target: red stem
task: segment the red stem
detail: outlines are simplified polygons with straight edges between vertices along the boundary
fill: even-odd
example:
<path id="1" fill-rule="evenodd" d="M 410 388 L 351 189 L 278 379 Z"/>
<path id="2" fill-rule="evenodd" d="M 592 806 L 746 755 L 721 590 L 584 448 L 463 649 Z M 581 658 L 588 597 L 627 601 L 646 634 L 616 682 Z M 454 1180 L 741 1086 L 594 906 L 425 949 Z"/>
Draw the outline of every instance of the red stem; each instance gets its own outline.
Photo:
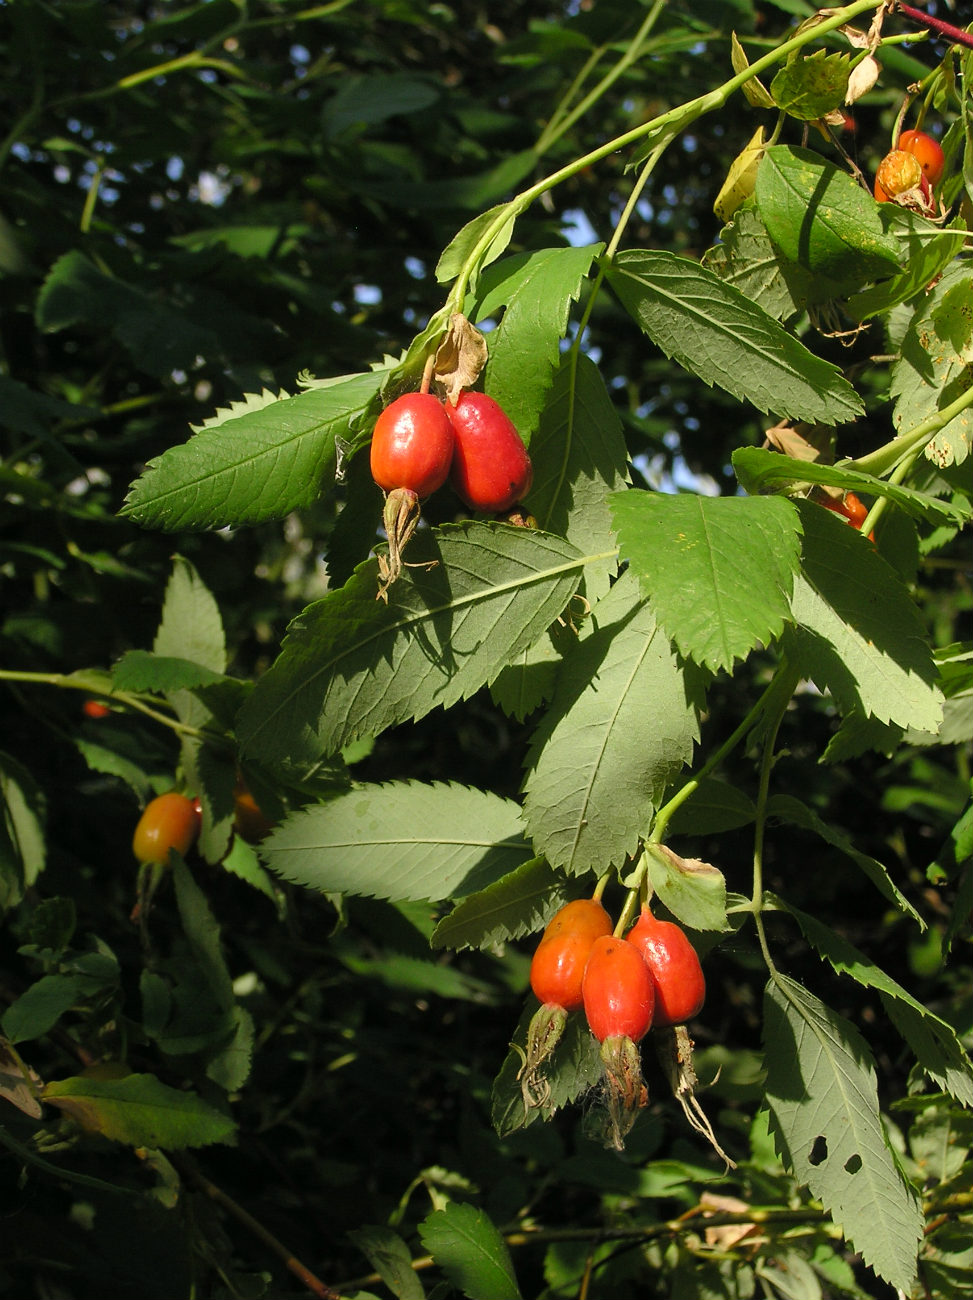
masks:
<path id="1" fill-rule="evenodd" d="M 901 3 L 896 5 L 896 10 L 910 19 L 954 43 L 973 49 L 973 34 L 937 18 L 931 16 L 911 6 Z"/>

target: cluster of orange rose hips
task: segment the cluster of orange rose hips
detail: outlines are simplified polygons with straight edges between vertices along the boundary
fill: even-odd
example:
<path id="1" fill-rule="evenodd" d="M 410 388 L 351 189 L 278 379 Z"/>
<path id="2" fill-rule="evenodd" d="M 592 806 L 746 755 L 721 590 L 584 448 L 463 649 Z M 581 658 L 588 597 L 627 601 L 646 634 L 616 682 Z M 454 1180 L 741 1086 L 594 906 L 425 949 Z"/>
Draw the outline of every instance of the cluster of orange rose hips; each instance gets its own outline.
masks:
<path id="1" fill-rule="evenodd" d="M 599 900 L 592 898 L 572 901 L 561 908 L 546 928 L 531 960 L 530 985 L 540 1003 L 570 1012 L 583 1009 L 591 1031 L 599 1042 L 620 1034 L 639 1042 L 651 1027 L 662 1028 L 685 1023 L 701 1011 L 705 996 L 705 981 L 698 956 L 683 930 L 674 922 L 656 919 L 648 904 L 643 905 L 639 919 L 623 939 L 614 935 L 611 917 Z"/>
<path id="2" fill-rule="evenodd" d="M 880 202 L 897 201 L 907 206 L 915 206 L 925 213 L 933 210 L 932 190 L 942 175 L 944 167 L 944 154 L 939 144 L 927 134 L 918 130 L 905 130 L 899 136 L 896 147 L 884 157 L 877 170 L 874 186 L 874 198 Z"/>
<path id="3" fill-rule="evenodd" d="M 465 390 L 454 404 L 426 392 L 407 393 L 394 401 L 380 414 L 373 432 L 369 461 L 374 481 L 387 493 L 403 489 L 423 499 L 449 481 L 455 493 L 473 510 L 496 513 L 508 510 L 525 496 L 532 482 L 532 463 L 519 433 L 498 402 L 484 393 Z"/>
<path id="4" fill-rule="evenodd" d="M 619 1147 L 639 1110 L 647 1103 L 638 1045 L 651 1029 L 668 1029 L 685 1037 L 683 1026 L 701 1010 L 705 997 L 705 981 L 699 958 L 684 931 L 674 922 L 657 919 L 646 902 L 638 919 L 623 938 L 615 934 L 611 917 L 597 897 L 566 903 L 548 924 L 534 953 L 530 971 L 531 988 L 541 1005 L 531 1019 L 520 1077 L 525 1110 L 545 1107 L 551 1092 L 542 1068 L 553 1054 L 571 1012 L 583 1010 L 589 1029 L 598 1043 L 613 1146 Z M 680 1050 L 692 1052 L 687 1039 Z"/>

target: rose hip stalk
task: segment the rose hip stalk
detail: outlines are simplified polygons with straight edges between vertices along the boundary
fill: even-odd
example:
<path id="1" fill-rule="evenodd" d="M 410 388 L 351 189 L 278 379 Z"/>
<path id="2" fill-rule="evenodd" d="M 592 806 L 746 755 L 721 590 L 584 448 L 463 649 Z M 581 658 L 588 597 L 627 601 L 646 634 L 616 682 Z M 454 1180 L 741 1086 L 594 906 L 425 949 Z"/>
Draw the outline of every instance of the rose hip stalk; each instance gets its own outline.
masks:
<path id="1" fill-rule="evenodd" d="M 591 949 L 583 978 L 583 1005 L 590 1029 L 600 1043 L 609 1120 L 609 1142 L 617 1150 L 623 1149 L 624 1138 L 634 1124 L 638 1111 L 647 1104 L 648 1098 L 642 1074 L 638 1043 L 652 1025 L 656 996 L 653 977 L 639 950 L 626 940 L 610 935 L 596 940 Z"/>

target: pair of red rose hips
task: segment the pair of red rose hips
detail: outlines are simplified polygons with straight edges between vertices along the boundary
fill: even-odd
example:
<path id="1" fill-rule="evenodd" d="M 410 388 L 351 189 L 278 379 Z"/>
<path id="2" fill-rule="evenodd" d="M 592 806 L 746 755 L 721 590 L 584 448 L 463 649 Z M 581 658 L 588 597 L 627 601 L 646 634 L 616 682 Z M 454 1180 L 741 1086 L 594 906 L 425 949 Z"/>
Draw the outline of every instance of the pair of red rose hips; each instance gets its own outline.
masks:
<path id="1" fill-rule="evenodd" d="M 508 510 L 525 496 L 532 482 L 531 460 L 517 430 L 497 401 L 483 393 L 468 391 L 461 394 L 456 403 L 444 403 L 430 393 L 408 393 L 392 402 L 379 416 L 372 437 L 370 460 L 373 479 L 386 493 L 405 488 L 422 499 L 441 487 L 448 478 L 456 494 L 473 510 L 496 513 Z"/>

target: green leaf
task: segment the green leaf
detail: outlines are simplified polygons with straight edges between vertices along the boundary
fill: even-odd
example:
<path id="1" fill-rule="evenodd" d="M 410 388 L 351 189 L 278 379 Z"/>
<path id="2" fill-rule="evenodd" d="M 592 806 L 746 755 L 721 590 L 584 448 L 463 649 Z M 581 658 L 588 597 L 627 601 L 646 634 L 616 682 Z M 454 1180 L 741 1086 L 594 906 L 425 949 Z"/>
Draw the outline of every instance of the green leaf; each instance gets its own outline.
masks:
<path id="1" fill-rule="evenodd" d="M 742 85 L 742 91 L 749 104 L 753 107 L 764 109 L 776 107 L 774 100 L 758 78 L 752 77 Z M 730 50 L 731 64 L 735 73 L 744 72 L 750 65 L 746 53 L 735 32 L 730 33 Z"/>
<path id="2" fill-rule="evenodd" d="M 845 973 L 862 985 L 878 990 L 887 1009 L 890 1021 L 910 1045 L 920 1065 L 933 1082 L 964 1106 L 973 1107 L 973 1065 L 953 1027 L 911 996 L 905 989 L 845 939 L 813 917 L 786 903 L 780 903 L 797 920 L 806 939 L 839 973 Z"/>
<path id="3" fill-rule="evenodd" d="M 120 1079 L 100 1079 L 77 1076 L 47 1084 L 42 1099 L 68 1115 L 87 1131 L 97 1133 L 110 1140 L 135 1147 L 154 1147 L 177 1149 L 233 1142 L 236 1128 L 232 1120 L 206 1103 L 194 1093 L 178 1090 L 161 1083 L 154 1075 L 132 1074 Z"/>
<path id="4" fill-rule="evenodd" d="M 260 844 L 260 855 L 272 869 L 285 878 L 326 893 L 351 893 L 394 900 L 427 899 L 434 901 L 471 894 L 515 870 L 530 857 L 516 802 L 454 784 L 399 781 L 354 789 L 331 800 L 292 814 Z"/>
<path id="5" fill-rule="evenodd" d="M 425 958 L 421 959 L 406 955 L 384 953 L 376 957 L 362 957 L 356 949 L 337 945 L 334 956 L 357 978 L 381 983 L 398 994 L 404 994 L 411 998 L 434 996 L 454 1001 L 461 1000 L 473 1002 L 480 1006 L 501 1001 L 494 985 L 457 967 Z"/>
<path id="6" fill-rule="evenodd" d="M 808 806 L 792 795 L 778 794 L 770 797 L 767 806 L 767 817 L 814 833 L 852 860 L 868 878 L 880 893 L 901 911 L 911 917 L 922 929 L 926 928 L 925 921 L 891 879 L 886 869 L 881 862 L 857 850 L 847 836 L 822 818 Z"/>
<path id="7" fill-rule="evenodd" d="M 771 82 L 770 90 L 773 100 L 781 110 L 800 120 L 809 121 L 820 118 L 840 106 L 845 100 L 851 63 L 848 55 L 827 53 L 821 50 L 805 58 L 794 58 L 778 71 Z"/>
<path id="8" fill-rule="evenodd" d="M 641 599 L 633 576 L 626 573 L 592 611 L 592 630 L 563 662 L 553 700 L 534 734 L 528 758 L 524 814 L 535 847 L 554 866 L 576 875 L 622 863 L 636 849 L 663 794 L 683 764 L 689 761 L 698 735 L 695 710 L 687 695 L 687 685 L 667 639 L 647 602 Z M 643 724 L 647 715 L 652 716 L 652 728 Z"/>
<path id="9" fill-rule="evenodd" d="M 629 560 L 654 611 L 683 655 L 710 668 L 728 668 L 759 644 L 769 644 L 783 629 L 800 548 L 799 523 L 792 504 L 781 499 L 671 495 L 632 490 L 610 497 L 622 558 Z"/>
<path id="10" fill-rule="evenodd" d="M 347 584 L 309 607 L 291 624 L 278 660 L 258 682 L 239 716 L 237 732 L 242 747 L 266 766 L 332 754 L 359 737 L 378 734 L 386 727 L 455 703 L 492 681 L 504 666 L 542 635 L 567 606 L 587 559 L 565 540 L 535 530 L 470 521 L 415 535 L 406 553 L 409 563 L 435 566 L 409 568 L 390 590 L 388 604 L 376 600 L 377 570 L 374 560 L 359 566 Z"/>
<path id="11" fill-rule="evenodd" d="M 711 864 L 693 859 L 683 859 L 662 844 L 649 844 L 646 851 L 649 874 L 653 889 L 661 901 L 678 920 L 691 929 L 703 931 L 727 931 L 733 928 L 727 921 L 725 880 L 721 872 Z"/>
<path id="12" fill-rule="evenodd" d="M 890 1149 L 879 1109 L 875 1069 L 869 1050 L 857 1030 L 792 979 L 779 974 L 767 983 L 764 1001 L 764 1037 L 767 1074 L 766 1094 L 777 1151 L 795 1174 L 826 1207 L 848 1241 L 874 1271 L 893 1286 L 908 1293 L 916 1276 L 916 1263 L 923 1224 L 921 1208 L 914 1188 L 906 1181 Z"/>
<path id="13" fill-rule="evenodd" d="M 584 569 L 584 597 L 592 603 L 608 590 L 610 576 L 618 569 L 608 495 L 623 488 L 628 480 L 627 451 L 622 428 L 599 371 L 588 358 L 572 349 L 561 363 L 532 443 L 533 485 L 525 505 L 543 529 L 564 537 L 585 554 L 597 554 L 600 558 Z M 505 711 L 521 720 L 552 695 L 561 656 L 575 635 L 569 629 L 554 626 L 549 637 L 542 638 L 502 671 L 492 687 L 493 698 Z M 582 601 L 575 601 L 568 614 L 581 614 Z"/>
<path id="14" fill-rule="evenodd" d="M 153 644 L 153 653 L 163 658 L 184 658 L 219 676 L 224 672 L 226 664 L 226 645 L 221 616 L 215 600 L 189 560 L 176 555 L 166 590 L 161 619 Z M 196 730 L 206 727 L 211 717 L 208 707 L 197 695 L 186 689 L 175 689 L 167 693 L 167 699 L 183 726 Z M 191 730 L 181 736 L 181 761 L 186 781 L 193 792 L 202 785 L 197 768 L 201 743 Z M 211 831 L 208 818 L 204 829 L 208 838 Z"/>
<path id="15" fill-rule="evenodd" d="M 539 930 L 562 905 L 577 895 L 565 877 L 551 868 L 543 858 L 532 858 L 517 869 L 486 888 L 466 897 L 438 923 L 431 937 L 431 946 L 435 949 L 485 948 L 509 939 L 517 939 Z"/>
<path id="16" fill-rule="evenodd" d="M 794 490 L 806 490 L 806 484 L 821 484 L 886 498 L 907 514 L 933 524 L 948 523 L 961 526 L 970 520 L 973 513 L 966 503 L 941 500 L 926 493 L 894 484 L 844 465 L 835 466 L 813 461 L 800 460 L 765 448 L 748 447 L 736 449 L 732 456 L 732 463 L 742 487 L 753 495 L 763 492 Z"/>
<path id="17" fill-rule="evenodd" d="M 153 652 L 156 656 L 187 660 L 219 677 L 224 673 L 226 665 L 226 647 L 221 617 L 215 600 L 190 561 L 177 555 L 167 587 L 160 624 L 153 642 Z"/>
<path id="18" fill-rule="evenodd" d="M 599 370 L 589 358 L 572 349 L 561 363 L 530 448 L 534 477 L 526 505 L 543 529 L 565 537 L 585 554 L 611 551 L 616 543 L 608 501 L 610 494 L 623 490 L 629 479 L 625 438 L 618 414 Z M 617 563 L 613 555 L 585 569 L 585 595 L 594 603 L 606 592 Z"/>
<path id="19" fill-rule="evenodd" d="M 808 270 L 784 258 L 771 240 L 758 213 L 748 205 L 737 210 L 731 223 L 721 230 L 719 242 L 706 250 L 701 264 L 776 320 L 783 321 L 806 309 L 809 303 L 818 303 L 838 295 L 841 287 L 824 278 L 813 276 Z"/>
<path id="20" fill-rule="evenodd" d="M 177 860 L 173 871 L 176 899 L 183 930 L 197 964 L 204 977 L 207 991 L 219 1009 L 229 1009 L 235 1002 L 231 977 L 222 952 L 219 925 L 204 895 L 183 861 Z"/>
<path id="21" fill-rule="evenodd" d="M 38 391 L 5 375 L 0 375 L 0 423 L 9 430 L 51 444 L 55 440 L 52 431 L 58 422 L 66 420 L 75 421 L 95 418 L 97 413 L 94 408 L 72 403 Z M 46 495 L 51 489 L 39 480 L 23 475 L 22 479 L 25 491 L 29 491 L 31 487 Z"/>
<path id="22" fill-rule="evenodd" d="M 890 232 L 900 240 L 904 253 L 904 268 L 894 276 L 851 296 L 845 304 L 845 309 L 854 321 L 864 321 L 920 294 L 941 275 L 961 250 L 966 238 L 966 232 L 959 217 L 947 227 L 943 228 L 904 208 L 889 203 L 889 213 L 882 216 L 888 223 Z"/>
<path id="23" fill-rule="evenodd" d="M 413 113 L 430 107 L 440 99 L 440 89 L 434 82 L 403 73 L 345 75 L 336 81 L 337 91 L 327 101 L 321 115 L 326 136 L 334 138 L 351 128 L 363 129 L 394 116 Z"/>
<path id="24" fill-rule="evenodd" d="M 878 204 L 852 177 L 809 150 L 787 146 L 769 147 L 760 165 L 755 192 L 758 208 L 771 238 L 788 260 L 798 263 L 814 273 L 858 287 L 864 280 L 890 276 L 904 264 L 905 255 L 896 237 L 887 230 Z"/>
<path id="25" fill-rule="evenodd" d="M 669 820 L 667 833 L 670 837 L 717 834 L 749 824 L 755 820 L 756 808 L 751 798 L 739 788 L 714 778 L 704 778 L 689 799 L 679 807 Z"/>
<path id="26" fill-rule="evenodd" d="M 0 1022 L 4 1035 L 13 1043 L 32 1040 L 42 1037 L 58 1022 L 62 1015 L 78 1002 L 81 995 L 81 978 L 75 975 L 52 974 L 43 976 L 27 988 L 4 1012 Z"/>
<path id="27" fill-rule="evenodd" d="M 511 240 L 519 207 L 516 203 L 510 202 L 497 205 L 480 214 L 465 225 L 450 242 L 441 255 L 435 271 L 437 283 L 444 284 L 451 282 L 460 272 L 479 241 L 499 218 L 505 214 L 505 219 L 480 257 L 478 263 L 479 271 L 489 265 L 502 255 Z M 471 292 L 475 292 L 477 281 L 471 277 L 469 288 Z"/>
<path id="28" fill-rule="evenodd" d="M 443 179 L 396 180 L 386 176 L 373 180 L 360 176 L 348 177 L 346 183 L 361 194 L 393 211 L 395 219 L 403 208 L 427 215 L 440 209 L 452 211 L 458 208 L 478 212 L 515 190 L 521 180 L 536 169 L 538 156 L 532 147 L 501 157 L 499 162 L 479 172 L 463 175 L 449 175 Z M 406 155 L 411 161 L 414 155 L 410 150 Z"/>
<path id="29" fill-rule="evenodd" d="M 278 899 L 273 880 L 261 866 L 255 849 L 238 836 L 234 836 L 231 842 L 229 851 L 221 860 L 220 864 L 223 869 L 242 880 L 265 895 L 277 907 Z"/>
<path id="30" fill-rule="evenodd" d="M 155 731 L 150 731 L 125 715 L 112 715 L 87 728 L 75 737 L 75 746 L 89 768 L 93 771 L 117 777 L 126 782 L 135 793 L 141 804 L 156 794 L 172 786 L 172 752 Z"/>
<path id="31" fill-rule="evenodd" d="M 445 1209 L 435 1211 L 419 1225 L 419 1234 L 424 1246 L 451 1281 L 470 1300 L 521 1300 L 509 1252 L 503 1238 L 484 1211 L 467 1204 L 450 1203 Z"/>
<path id="32" fill-rule="evenodd" d="M 174 446 L 152 462 L 131 489 L 121 512 L 144 526 L 172 531 L 188 528 L 214 528 L 281 518 L 293 510 L 311 505 L 333 481 L 337 462 L 336 439 L 348 439 L 377 393 L 385 377 L 384 370 L 344 376 L 325 387 L 314 387 L 294 397 L 282 397 L 273 403 L 202 429 L 185 444 Z"/>
<path id="33" fill-rule="evenodd" d="M 576 1101 L 597 1087 L 602 1078 L 603 1070 L 598 1044 L 582 1015 L 571 1015 L 549 1061 L 544 1065 L 544 1074 L 551 1091 L 542 1108 L 526 1109 L 518 1075 L 523 1063 L 529 1023 L 539 1006 L 537 999 L 530 995 L 513 1036 L 511 1047 L 494 1082 L 491 1097 L 491 1119 L 496 1132 L 502 1137 L 525 1127 Z"/>
<path id="34" fill-rule="evenodd" d="M 607 277 L 626 310 L 666 355 L 711 386 L 716 384 L 739 399 L 749 401 L 759 410 L 835 425 L 862 413 L 861 399 L 837 368 L 815 356 L 765 312 L 749 301 L 741 292 L 698 263 L 663 251 L 633 250 L 619 254 L 606 268 Z"/>
<path id="35" fill-rule="evenodd" d="M 859 709 L 879 720 L 934 733 L 941 725 L 943 701 L 936 668 L 921 617 L 902 581 L 862 535 L 832 513 L 807 502 L 798 502 L 804 533 L 803 573 L 796 579 L 790 604 L 797 627 L 788 638 L 794 664 L 822 689 L 830 689 L 843 712 Z"/>
<path id="36" fill-rule="evenodd" d="M 968 363 L 973 363 L 973 310 L 970 306 L 970 280 L 951 284 L 931 313 L 937 337 L 948 345 L 956 355 Z"/>
<path id="37" fill-rule="evenodd" d="M 504 310 L 498 326 L 489 336 L 490 357 L 484 375 L 484 389 L 500 402 L 526 443 L 530 442 L 557 366 L 571 302 L 577 297 L 601 245 L 578 247 L 552 248 L 511 256 L 494 265 L 481 277 L 476 316 L 478 321 L 495 315 L 502 306 Z"/>
<path id="38" fill-rule="evenodd" d="M 423 1300 L 425 1293 L 423 1286 L 412 1266 L 411 1254 L 406 1244 L 399 1235 L 387 1227 L 367 1225 L 349 1232 L 349 1237 L 368 1259 L 372 1266 L 398 1300 Z"/>
<path id="39" fill-rule="evenodd" d="M 26 889 L 34 883 L 46 865 L 46 841 L 42 822 L 44 798 L 40 788 L 31 774 L 19 761 L 0 750 L 0 915 L 20 902 Z"/>
<path id="40" fill-rule="evenodd" d="M 927 878 L 935 883 L 944 878 L 954 882 L 956 891 L 953 907 L 942 941 L 944 954 L 948 954 L 957 935 L 966 925 L 973 910 L 973 803 L 969 803 L 953 826 L 935 858 L 927 869 Z"/>
<path id="41" fill-rule="evenodd" d="M 973 370 L 966 358 L 962 337 L 957 339 L 951 312 L 943 310 L 953 301 L 966 305 L 973 297 L 973 272 L 965 262 L 946 271 L 932 290 L 922 299 L 902 343 L 901 356 L 892 369 L 891 392 L 895 402 L 892 422 L 903 433 L 965 394 L 973 384 Z M 945 425 L 927 444 L 924 454 L 939 468 L 965 463 L 973 447 L 973 410 L 967 408 Z"/>
<path id="42" fill-rule="evenodd" d="M 113 667 L 112 678 L 114 689 L 133 692 L 152 691 L 162 693 L 213 684 L 224 680 L 221 674 L 185 658 L 159 655 L 147 651 L 127 650 Z"/>

